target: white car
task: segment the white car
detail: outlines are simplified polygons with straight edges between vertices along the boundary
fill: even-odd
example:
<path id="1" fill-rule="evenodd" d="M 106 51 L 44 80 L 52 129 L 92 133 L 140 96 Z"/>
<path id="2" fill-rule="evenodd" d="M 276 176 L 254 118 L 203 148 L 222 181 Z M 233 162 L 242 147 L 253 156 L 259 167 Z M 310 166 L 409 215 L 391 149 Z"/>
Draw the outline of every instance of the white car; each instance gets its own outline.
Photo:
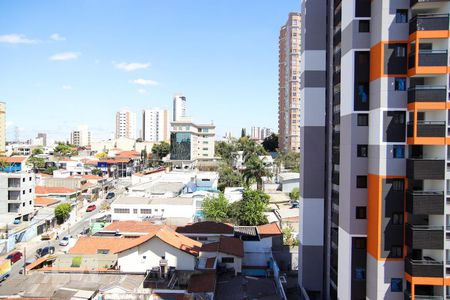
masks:
<path id="1" fill-rule="evenodd" d="M 65 236 L 59 243 L 60 246 L 67 246 L 69 243 L 69 241 L 71 237 L 69 236 Z"/>

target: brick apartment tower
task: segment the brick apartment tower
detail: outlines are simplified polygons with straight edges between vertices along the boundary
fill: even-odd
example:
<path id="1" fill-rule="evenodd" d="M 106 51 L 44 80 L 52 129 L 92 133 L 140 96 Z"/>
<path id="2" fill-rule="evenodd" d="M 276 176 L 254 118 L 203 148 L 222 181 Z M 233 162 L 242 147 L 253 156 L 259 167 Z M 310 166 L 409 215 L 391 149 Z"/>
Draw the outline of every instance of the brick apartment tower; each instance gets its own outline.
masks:
<path id="1" fill-rule="evenodd" d="M 293 12 L 289 14 L 288 20 L 285 25 L 281 27 L 279 38 L 279 84 L 278 107 L 278 115 L 279 147 L 282 152 L 299 152 L 299 110 L 300 68 L 300 14 Z"/>
<path id="2" fill-rule="evenodd" d="M 301 115 L 306 117 L 301 121 L 301 183 L 299 279 L 303 299 L 450 299 L 450 173 L 450 124 L 448 87 L 450 70 L 448 56 L 450 31 L 449 23 L 450 1 L 425 0 L 305 0 L 302 4 L 302 60 Z"/>

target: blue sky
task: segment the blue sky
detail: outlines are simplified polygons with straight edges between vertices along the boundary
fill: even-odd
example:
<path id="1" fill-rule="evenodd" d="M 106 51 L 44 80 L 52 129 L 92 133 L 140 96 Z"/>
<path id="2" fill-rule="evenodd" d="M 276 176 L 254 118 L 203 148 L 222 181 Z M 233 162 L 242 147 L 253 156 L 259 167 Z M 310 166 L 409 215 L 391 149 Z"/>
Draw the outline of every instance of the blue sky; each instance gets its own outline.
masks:
<path id="1" fill-rule="evenodd" d="M 172 97 L 179 92 L 187 96 L 188 114 L 198 123 L 214 121 L 220 138 L 226 130 L 239 134 L 241 127 L 262 126 L 277 129 L 278 34 L 290 11 L 299 11 L 300 0 L 172 0 L 168 1 L 144 0 L 80 0 L 42 1 L 1 0 L 0 5 L 0 100 L 7 103 L 7 137 L 13 140 L 17 126 L 21 139 L 34 137 L 37 132 L 47 132 L 50 139 L 67 139 L 70 131 L 80 125 L 89 125 L 94 139 L 109 138 L 113 132 L 115 112 L 125 106 L 139 113 L 145 108 L 160 107 L 172 110 Z"/>

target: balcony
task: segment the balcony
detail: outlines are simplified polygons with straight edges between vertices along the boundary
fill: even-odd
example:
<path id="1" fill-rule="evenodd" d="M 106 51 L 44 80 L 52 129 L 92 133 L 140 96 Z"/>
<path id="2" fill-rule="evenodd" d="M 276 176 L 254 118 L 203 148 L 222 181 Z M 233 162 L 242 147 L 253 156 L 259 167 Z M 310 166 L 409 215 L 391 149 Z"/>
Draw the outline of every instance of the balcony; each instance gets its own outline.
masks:
<path id="1" fill-rule="evenodd" d="M 412 276 L 417 277 L 443 277 L 443 263 L 426 257 L 427 259 L 422 260 L 418 260 L 406 259 L 405 262 L 405 271 Z"/>
<path id="2" fill-rule="evenodd" d="M 446 133 L 445 122 L 443 121 L 418 121 L 417 124 L 417 137 L 446 137 Z M 408 137 L 413 137 L 414 129 L 414 125 L 413 121 L 408 123 L 407 133 Z"/>
<path id="3" fill-rule="evenodd" d="M 341 78 L 341 72 L 339 71 L 337 71 L 333 73 L 333 84 L 335 85 L 340 82 Z"/>
<path id="4" fill-rule="evenodd" d="M 447 92 L 445 86 L 416 86 L 416 87 L 408 89 L 408 103 L 421 102 L 447 102 Z"/>
<path id="5" fill-rule="evenodd" d="M 423 295 L 419 295 L 415 294 L 414 297 L 415 300 L 444 300 L 444 297 L 442 296 Z M 410 293 L 411 292 L 405 291 L 404 294 L 404 299 L 407 300 L 413 299 Z"/>
<path id="6" fill-rule="evenodd" d="M 417 4 L 429 3 L 440 2 L 445 2 L 449 0 L 410 0 L 410 6 L 411 8 Z"/>
<path id="7" fill-rule="evenodd" d="M 339 185 L 339 176 L 340 176 L 339 172 L 333 171 L 332 176 L 332 183 L 333 183 L 337 185 Z"/>
<path id="8" fill-rule="evenodd" d="M 419 50 L 419 55 L 418 66 L 421 67 L 432 67 L 447 66 L 448 62 L 447 54 L 447 50 Z M 411 53 L 409 57 L 408 66 L 410 69 L 415 67 L 415 54 Z"/>
<path id="9" fill-rule="evenodd" d="M 341 30 L 337 31 L 334 35 L 333 40 L 334 47 L 335 46 L 339 44 L 340 44 L 341 40 Z"/>
<path id="10" fill-rule="evenodd" d="M 432 179 L 445 179 L 445 161 L 442 159 L 430 159 L 412 158 L 407 160 L 407 178 L 417 180 Z"/>
<path id="11" fill-rule="evenodd" d="M 424 14 L 422 15 L 418 15 L 409 21 L 409 35 L 417 31 L 426 31 L 445 30 L 449 30 L 449 14 Z"/>
<path id="12" fill-rule="evenodd" d="M 407 190 L 407 196 L 406 209 L 408 213 L 416 215 L 444 215 L 444 191 L 415 191 Z"/>
<path id="13" fill-rule="evenodd" d="M 405 241 L 406 245 L 413 249 L 443 249 L 444 245 L 444 226 L 417 225 L 413 225 L 407 224 L 406 229 Z"/>

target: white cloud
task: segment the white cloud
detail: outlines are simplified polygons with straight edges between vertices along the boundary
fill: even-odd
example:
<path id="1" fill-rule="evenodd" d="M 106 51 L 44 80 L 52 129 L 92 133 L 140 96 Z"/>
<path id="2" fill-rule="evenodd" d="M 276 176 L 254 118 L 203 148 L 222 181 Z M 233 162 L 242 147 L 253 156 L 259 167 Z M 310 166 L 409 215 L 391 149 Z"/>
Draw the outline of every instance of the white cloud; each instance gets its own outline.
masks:
<path id="1" fill-rule="evenodd" d="M 138 91 L 137 89 L 138 93 L 143 94 L 147 94 L 147 91 L 144 89 L 138 89 Z"/>
<path id="2" fill-rule="evenodd" d="M 74 52 L 62 52 L 64 53 L 59 53 L 52 56 L 48 59 L 55 61 L 61 61 L 77 59 L 81 54 L 82 53 Z"/>
<path id="3" fill-rule="evenodd" d="M 31 44 L 36 43 L 39 41 L 31 39 L 30 39 L 25 36 L 26 35 L 18 34 L 10 34 L 6 35 L 0 35 L 0 43 L 19 44 Z"/>
<path id="4" fill-rule="evenodd" d="M 71 90 L 72 88 L 72 86 L 70 85 L 63 85 L 62 88 L 64 90 Z"/>
<path id="5" fill-rule="evenodd" d="M 146 69 L 151 65 L 148 63 L 128 63 L 124 62 L 118 63 L 113 62 L 114 66 L 118 69 L 126 71 L 133 71 L 141 69 Z"/>
<path id="6" fill-rule="evenodd" d="M 140 78 L 139 79 L 131 80 L 130 79 L 130 83 L 132 83 L 140 85 L 158 85 L 158 82 L 157 82 L 153 80 L 148 80 Z"/>
<path id="7" fill-rule="evenodd" d="M 50 35 L 50 39 L 56 41 L 65 41 L 66 39 L 66 38 L 62 36 L 57 33 L 53 33 L 55 34 Z"/>

